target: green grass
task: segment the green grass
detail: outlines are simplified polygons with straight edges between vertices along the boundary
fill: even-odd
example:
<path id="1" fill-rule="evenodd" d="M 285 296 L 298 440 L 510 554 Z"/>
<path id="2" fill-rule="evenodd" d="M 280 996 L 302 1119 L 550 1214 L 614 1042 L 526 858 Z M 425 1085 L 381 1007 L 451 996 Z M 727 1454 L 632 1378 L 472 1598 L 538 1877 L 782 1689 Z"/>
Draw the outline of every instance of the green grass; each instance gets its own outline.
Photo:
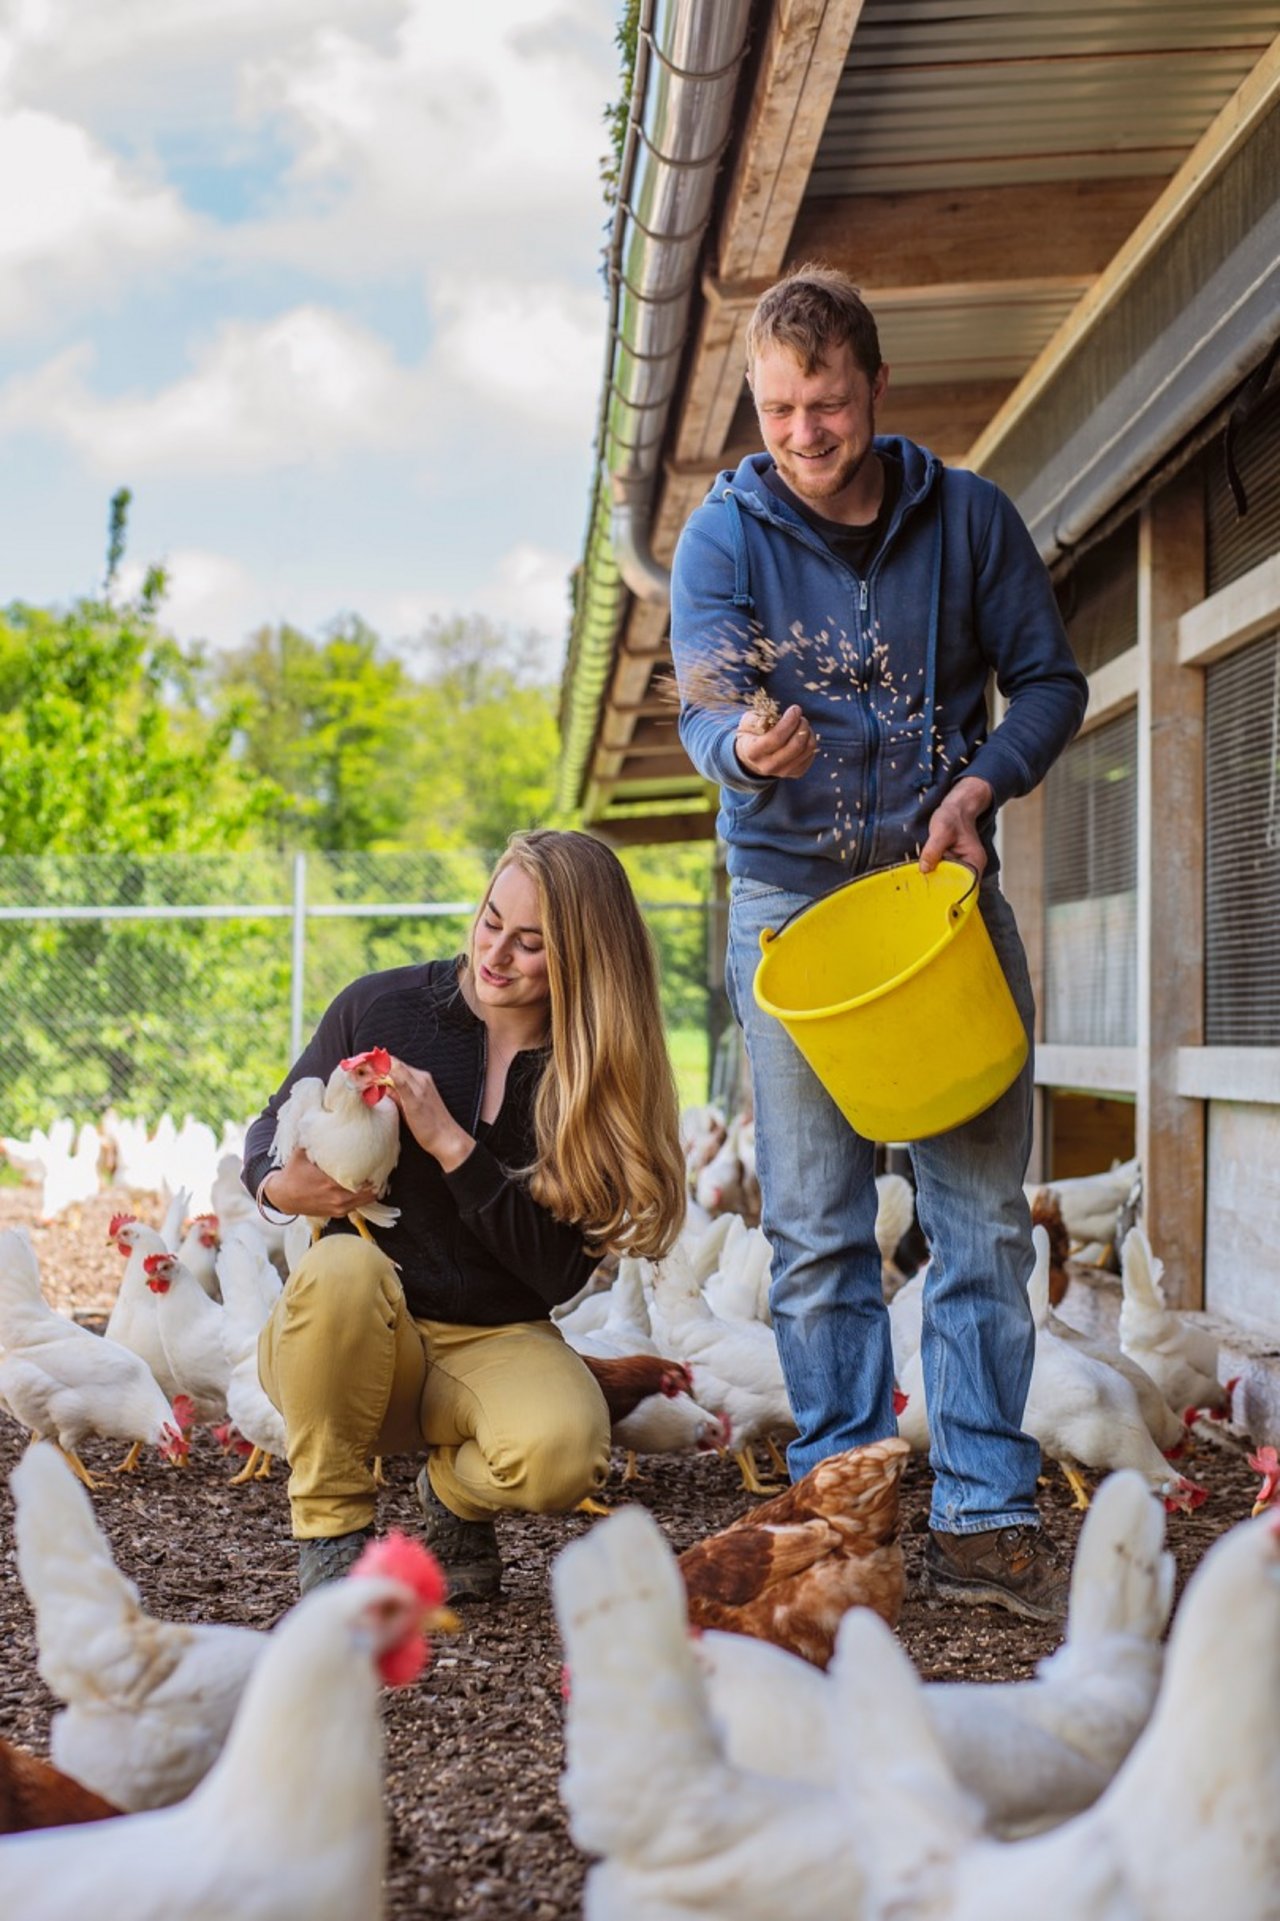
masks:
<path id="1" fill-rule="evenodd" d="M 667 1029 L 668 1050 L 676 1078 L 681 1108 L 706 1102 L 709 1074 L 708 1041 L 705 1029 L 694 1026 Z"/>

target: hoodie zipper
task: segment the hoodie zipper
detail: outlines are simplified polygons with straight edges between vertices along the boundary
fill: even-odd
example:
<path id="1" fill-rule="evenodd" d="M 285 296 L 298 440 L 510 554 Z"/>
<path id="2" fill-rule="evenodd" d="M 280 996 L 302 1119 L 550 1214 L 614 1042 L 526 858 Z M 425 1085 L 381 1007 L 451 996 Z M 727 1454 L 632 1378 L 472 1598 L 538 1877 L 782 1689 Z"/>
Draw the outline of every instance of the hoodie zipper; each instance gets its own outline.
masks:
<path id="1" fill-rule="evenodd" d="M 859 576 L 859 621 L 868 744 L 865 778 L 863 784 L 863 813 L 858 839 L 858 856 L 855 860 L 855 869 L 860 871 L 864 863 L 863 858 L 868 851 L 863 844 L 863 835 L 871 830 L 878 793 L 878 762 L 882 739 L 882 729 L 872 700 L 873 655 L 866 623 L 869 604 L 869 587 L 867 577 Z"/>

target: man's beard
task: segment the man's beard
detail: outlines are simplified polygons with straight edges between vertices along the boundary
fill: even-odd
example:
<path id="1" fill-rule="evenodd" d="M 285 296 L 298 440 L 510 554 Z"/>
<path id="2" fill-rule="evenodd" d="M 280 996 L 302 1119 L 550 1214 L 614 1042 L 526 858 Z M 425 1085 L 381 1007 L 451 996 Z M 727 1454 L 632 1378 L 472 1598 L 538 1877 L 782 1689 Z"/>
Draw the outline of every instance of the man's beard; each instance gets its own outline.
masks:
<path id="1" fill-rule="evenodd" d="M 782 476 L 799 496 L 813 500 L 823 500 L 836 497 L 849 487 L 865 465 L 874 448 L 869 440 L 866 448 L 858 455 L 851 455 L 841 463 L 829 478 L 821 478 L 810 475 L 804 462 L 795 457 L 788 461 L 788 470 Z"/>

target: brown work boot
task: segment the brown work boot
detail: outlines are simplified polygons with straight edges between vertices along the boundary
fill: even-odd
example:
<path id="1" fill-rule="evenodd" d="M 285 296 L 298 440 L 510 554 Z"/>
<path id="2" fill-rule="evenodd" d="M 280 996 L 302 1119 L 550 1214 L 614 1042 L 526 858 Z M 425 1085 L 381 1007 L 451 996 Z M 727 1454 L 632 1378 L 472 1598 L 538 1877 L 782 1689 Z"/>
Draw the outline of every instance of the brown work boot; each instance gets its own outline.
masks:
<path id="1" fill-rule="evenodd" d="M 1053 1545 L 1037 1525 L 1022 1524 L 965 1534 L 931 1531 L 925 1553 L 923 1587 L 926 1598 L 999 1606 L 1031 1620 L 1046 1622 L 1066 1621 L 1070 1584 L 1070 1569 L 1062 1564 Z"/>
<path id="2" fill-rule="evenodd" d="M 367 1526 L 338 1536 L 307 1539 L 298 1542 L 297 1575 L 300 1594 L 304 1596 L 316 1587 L 345 1576 L 374 1537 L 374 1527 Z"/>
<path id="3" fill-rule="evenodd" d="M 500 1594 L 502 1565 L 493 1521 L 469 1522 L 448 1509 L 431 1486 L 425 1465 L 416 1478 L 416 1492 L 425 1520 L 423 1539 L 443 1568 L 448 1584 L 448 1595 L 451 1602 L 494 1599 Z"/>

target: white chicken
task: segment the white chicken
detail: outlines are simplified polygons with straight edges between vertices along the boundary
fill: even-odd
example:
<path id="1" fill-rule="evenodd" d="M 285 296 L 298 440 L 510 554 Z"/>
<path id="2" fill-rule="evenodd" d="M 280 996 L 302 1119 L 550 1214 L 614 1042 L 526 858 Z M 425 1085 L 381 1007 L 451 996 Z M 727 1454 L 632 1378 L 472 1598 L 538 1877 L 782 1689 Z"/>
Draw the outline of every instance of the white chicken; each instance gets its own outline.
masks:
<path id="1" fill-rule="evenodd" d="M 980 1807 L 954 1777 L 931 1723 L 924 1690 L 890 1631 L 868 1610 L 855 1610 L 843 1622 L 833 1674 L 838 1696 L 834 1727 L 851 1839 L 865 1873 L 861 1921 L 1024 1921 L 1027 1915 L 1051 1912 L 1055 1921 L 1147 1921 L 1176 1914 L 1227 1912 L 1233 1921 L 1275 1921 L 1280 1907 L 1275 1824 L 1268 1814 L 1280 1791 L 1280 1516 L 1271 1513 L 1235 1527 L 1212 1547 L 1192 1576 L 1174 1619 L 1159 1696 L 1150 1722 L 1109 1788 L 1089 1810 L 1049 1833 L 1005 1844 L 982 1836 Z"/>
<path id="2" fill-rule="evenodd" d="M 1134 1389 L 1143 1417 L 1156 1444 L 1167 1458 L 1173 1458 L 1186 1444 L 1186 1425 L 1171 1407 L 1151 1377 L 1114 1342 L 1097 1335 L 1087 1335 L 1051 1310 L 1046 1324 L 1055 1336 L 1074 1345 L 1121 1373 Z"/>
<path id="3" fill-rule="evenodd" d="M 227 1417 L 252 1450 L 243 1468 L 229 1484 L 240 1485 L 252 1478 L 269 1479 L 273 1458 L 287 1456 L 287 1436 L 283 1418 L 261 1387 L 257 1359 L 258 1336 L 281 1291 L 281 1282 L 261 1240 L 251 1228 L 244 1224 L 229 1228 L 218 1253 L 218 1276 L 224 1305 L 221 1326 L 224 1350 L 230 1369 L 226 1392 Z"/>
<path id="4" fill-rule="evenodd" d="M 1088 1506 L 1088 1495 L 1078 1469 L 1085 1466 L 1104 1472 L 1135 1468 L 1169 1508 L 1193 1509 L 1206 1499 L 1204 1490 L 1176 1472 L 1154 1441 L 1133 1383 L 1099 1356 L 1095 1348 L 1056 1334 L 1049 1306 L 1050 1247 L 1046 1230 L 1038 1224 L 1031 1232 L 1037 1260 L 1028 1287 L 1036 1329 L 1035 1358 L 1021 1425 L 1048 1458 L 1058 1461 L 1081 1509 Z M 898 1383 L 906 1399 L 898 1417 L 899 1432 L 917 1452 L 927 1451 L 930 1443 L 921 1357 L 917 1350 L 898 1372 Z"/>
<path id="5" fill-rule="evenodd" d="M 560 1329 L 567 1343 L 580 1353 L 602 1358 L 613 1358 L 636 1354 L 656 1355 L 659 1351 L 652 1337 L 649 1313 L 645 1302 L 641 1264 L 635 1257 L 623 1256 L 614 1283 L 602 1296 L 607 1307 L 599 1326 L 584 1328 L 570 1319 L 560 1323 Z"/>
<path id="6" fill-rule="evenodd" d="M 1164 1512 L 1135 1472 L 1115 1473 L 1103 1484 L 1082 1528 L 1073 1570 L 1066 1640 L 1029 1681 L 1002 1683 L 930 1683 L 925 1686 L 924 1706 L 952 1770 L 981 1801 L 989 1829 L 1006 1835 L 1063 1821 L 1092 1803 L 1103 1792 L 1146 1724 L 1160 1684 L 1163 1634 L 1172 1604 L 1174 1564 L 1164 1547 Z M 836 1782 L 835 1690 L 832 1678 L 814 1665 L 752 1636 L 705 1631 L 693 1645 L 728 1759 L 737 1766 L 828 1789 Z"/>
<path id="7" fill-rule="evenodd" d="M 1139 1471 L 1170 1508 L 1192 1509 L 1204 1502 L 1205 1491 L 1175 1472 L 1153 1439 L 1132 1384 L 1114 1369 L 1078 1345 L 1058 1338 L 1049 1327 L 1049 1239 L 1043 1226 L 1032 1229 L 1037 1261 L 1028 1289 L 1036 1325 L 1035 1359 L 1023 1419 L 1023 1429 L 1037 1440 L 1044 1454 L 1059 1462 L 1082 1508 L 1089 1500 L 1077 1470 L 1081 1465 L 1105 1472 L 1128 1466 Z"/>
<path id="8" fill-rule="evenodd" d="M 192 1274 L 206 1295 L 215 1302 L 221 1299 L 217 1277 L 217 1252 L 220 1245 L 218 1217 L 210 1212 L 193 1217 L 175 1249 L 171 1249 L 185 1268 Z"/>
<path id="9" fill-rule="evenodd" d="M 379 1686 L 413 1679 L 427 1658 L 424 1629 L 439 1613 L 444 1581 L 430 1555 L 402 1539 L 376 1544 L 349 1578 L 325 1585 L 302 1601 L 273 1634 L 245 1692 L 223 1754 L 200 1786 L 184 1803 L 118 1820 L 0 1837 L 0 1912 L 48 1921 L 83 1921 L 90 1915 L 129 1917 L 129 1921 L 322 1921 L 381 1921 L 385 1849 Z M 373 1558 L 395 1549 L 397 1566 Z"/>
<path id="10" fill-rule="evenodd" d="M 687 1916 L 733 1916 L 735 1921 L 823 1921 L 859 1915 L 859 1866 L 845 1840 L 846 1816 L 835 1794 L 734 1769 L 723 1757 L 690 1640 L 684 1588 L 674 1558 L 650 1515 L 635 1506 L 623 1509 L 561 1552 L 553 1569 L 553 1595 L 568 1666 L 566 1765 L 560 1788 L 576 1844 L 600 1858 L 587 1872 L 585 1921 L 672 1921 Z"/>
<path id="11" fill-rule="evenodd" d="M 135 1585 L 119 1571 L 89 1502 L 53 1449 L 39 1444 L 31 1448 L 10 1476 L 17 1508 L 15 1530 L 19 1573 L 35 1614 L 39 1673 L 63 1707 L 52 1720 L 51 1749 L 57 1766 L 129 1812 L 181 1801 L 203 1777 L 222 1749 L 249 1674 L 268 1642 L 264 1632 L 234 1624 L 166 1624 L 143 1611 Z"/>
<path id="12" fill-rule="evenodd" d="M 703 1453 L 724 1450 L 732 1445 L 732 1429 L 728 1417 L 699 1405 L 687 1392 L 671 1395 L 659 1393 L 644 1397 L 631 1413 L 612 1423 L 611 1434 L 613 1444 L 625 1450 L 624 1482 L 637 1478 L 637 1455 Z"/>
<path id="13" fill-rule="evenodd" d="M 227 1416 L 226 1394 L 231 1370 L 223 1343 L 223 1308 L 206 1294 L 193 1274 L 173 1254 L 166 1252 L 144 1257 L 145 1284 L 157 1296 L 157 1322 L 169 1374 L 193 1405 L 195 1421 L 204 1425 L 223 1421 Z"/>
<path id="14" fill-rule="evenodd" d="M 756 1321 L 772 1326 L 769 1298 L 772 1252 L 769 1241 L 759 1227 L 748 1227 L 739 1220 L 739 1232 L 726 1238 L 717 1271 L 705 1281 L 704 1291 L 709 1304 L 717 1315 L 726 1320 Z"/>
<path id="15" fill-rule="evenodd" d="M 145 1259 L 169 1251 L 163 1235 L 131 1214 L 120 1213 L 111 1218 L 108 1237 L 125 1258 L 125 1266 L 117 1296 L 107 1322 L 106 1335 L 142 1358 L 164 1392 L 171 1398 L 179 1391 L 167 1361 L 158 1325 L 156 1294 L 147 1287 Z"/>
<path id="16" fill-rule="evenodd" d="M 92 1333 L 50 1308 L 42 1294 L 37 1256 L 24 1229 L 0 1232 L 0 1401 L 34 1437 L 54 1440 L 80 1479 L 94 1485 L 77 1451 L 87 1436 L 114 1438 L 130 1443 L 130 1463 L 144 1444 L 155 1445 L 166 1460 L 185 1460 L 188 1446 L 183 1430 L 190 1412 L 180 1401 L 172 1405 L 140 1357 L 109 1338 Z"/>
<path id="17" fill-rule="evenodd" d="M 97 1130 L 90 1122 L 83 1123 L 71 1139 L 69 1121 L 67 1139 L 54 1144 L 53 1136 L 60 1124 L 55 1122 L 44 1163 L 40 1212 L 41 1222 L 48 1223 L 66 1211 L 94 1197 L 100 1189 L 99 1164 L 102 1142 Z"/>
<path id="18" fill-rule="evenodd" d="M 1027 1184 L 1024 1190 L 1030 1203 L 1038 1193 L 1050 1191 L 1057 1197 L 1064 1222 L 1075 1247 L 1100 1242 L 1104 1248 L 1114 1241 L 1119 1211 L 1128 1197 L 1138 1171 L 1136 1157 L 1095 1174 Z"/>
<path id="19" fill-rule="evenodd" d="M 746 1489 L 764 1496 L 777 1491 L 761 1481 L 750 1449 L 758 1438 L 774 1444 L 796 1433 L 773 1331 L 757 1322 L 730 1322 L 715 1315 L 698 1285 L 687 1257 L 678 1243 L 661 1263 L 654 1264 L 651 1320 L 659 1350 L 692 1367 L 694 1398 L 703 1406 L 728 1418 L 733 1436 L 733 1449 Z"/>
<path id="20" fill-rule="evenodd" d="M 384 1194 L 400 1152 L 400 1112 L 385 1093 L 390 1081 L 390 1056 L 384 1048 L 376 1048 L 341 1061 L 324 1083 L 316 1076 L 298 1080 L 278 1111 L 272 1158 L 281 1166 L 300 1148 L 325 1174 L 353 1192 L 369 1185 L 377 1196 Z M 369 1240 L 367 1223 L 388 1228 L 399 1219 L 399 1210 L 377 1199 L 349 1216 L 354 1225 Z M 313 1221 L 317 1233 L 323 1222 Z"/>
<path id="21" fill-rule="evenodd" d="M 1230 1410 L 1233 1382 L 1221 1383 L 1218 1374 L 1218 1349 L 1213 1337 L 1167 1307 L 1162 1286 L 1163 1263 L 1155 1257 L 1144 1230 L 1135 1226 L 1126 1237 L 1122 1251 L 1122 1302 L 1119 1325 L 1120 1344 L 1124 1352 L 1152 1378 L 1176 1413 L 1202 1408 L 1221 1413 Z"/>
<path id="22" fill-rule="evenodd" d="M 220 1232 L 235 1224 L 248 1224 L 261 1236 L 273 1260 L 279 1267 L 283 1264 L 284 1230 L 280 1224 L 269 1221 L 259 1210 L 254 1200 L 245 1187 L 242 1180 L 243 1162 L 241 1151 L 227 1151 L 220 1156 L 211 1190 L 211 1206 L 217 1218 Z"/>

